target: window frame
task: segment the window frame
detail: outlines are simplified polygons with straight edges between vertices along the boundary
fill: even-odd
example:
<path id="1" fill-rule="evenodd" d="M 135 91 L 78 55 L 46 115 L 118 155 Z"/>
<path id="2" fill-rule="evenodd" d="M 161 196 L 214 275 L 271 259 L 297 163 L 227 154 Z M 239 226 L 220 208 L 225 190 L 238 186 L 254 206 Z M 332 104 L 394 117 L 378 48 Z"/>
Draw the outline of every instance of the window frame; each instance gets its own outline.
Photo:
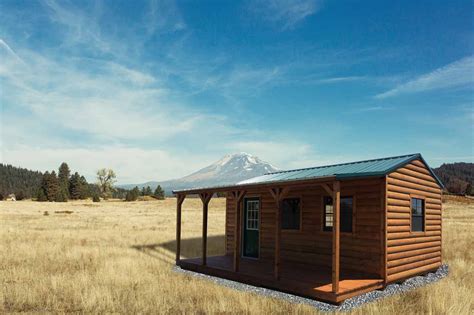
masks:
<path id="1" fill-rule="evenodd" d="M 282 211 L 281 216 L 281 220 L 280 225 L 281 223 L 281 228 L 280 230 L 285 233 L 289 233 L 302 232 L 303 228 L 303 197 L 300 195 L 290 195 L 285 197 L 282 201 L 286 199 L 299 199 L 300 216 L 299 219 L 299 228 L 297 229 L 287 229 L 283 228 L 283 205 L 281 210 Z"/>
<path id="2" fill-rule="evenodd" d="M 410 215 L 410 234 L 426 234 L 426 197 L 424 196 L 414 194 L 410 194 L 410 203 L 409 207 Z M 423 226 L 423 230 L 419 231 L 414 231 L 413 229 L 413 225 L 412 221 L 413 217 L 412 210 L 412 201 L 413 199 L 417 199 L 422 200 L 422 206 L 423 216 L 422 222 Z"/>
<path id="3" fill-rule="evenodd" d="M 259 231 L 260 231 L 260 219 L 261 215 L 260 210 L 261 203 L 259 198 L 254 198 L 248 197 L 250 198 L 245 198 L 245 202 L 244 205 L 246 205 L 250 203 L 250 202 L 254 202 L 258 204 L 258 217 L 257 219 L 253 218 L 249 218 L 248 214 L 249 214 L 245 206 L 244 209 L 245 213 L 244 215 L 245 219 L 246 219 L 244 223 L 244 229 L 248 230 Z M 249 227 L 249 222 L 257 223 L 257 227 Z M 253 211 L 255 210 L 250 210 Z"/>
<path id="4" fill-rule="evenodd" d="M 356 220 L 357 198 L 355 193 L 353 194 L 340 196 L 340 199 L 347 198 L 352 198 L 352 231 L 350 232 L 344 231 L 340 231 L 340 234 L 345 235 L 355 235 L 356 233 Z M 326 233 L 332 233 L 333 229 L 332 228 L 328 229 L 325 228 L 326 219 L 325 212 L 325 198 L 329 197 L 332 198 L 334 197 L 327 195 L 323 195 L 321 199 L 322 199 L 321 206 L 322 211 L 321 220 L 321 232 Z M 341 228 L 341 223 L 340 226 Z"/>

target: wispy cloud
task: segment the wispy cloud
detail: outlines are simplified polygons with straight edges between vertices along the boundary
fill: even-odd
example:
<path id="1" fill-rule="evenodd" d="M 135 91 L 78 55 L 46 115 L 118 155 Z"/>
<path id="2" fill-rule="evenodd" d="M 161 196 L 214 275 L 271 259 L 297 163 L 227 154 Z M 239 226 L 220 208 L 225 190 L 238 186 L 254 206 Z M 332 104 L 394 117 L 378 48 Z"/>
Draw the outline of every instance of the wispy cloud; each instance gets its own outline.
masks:
<path id="1" fill-rule="evenodd" d="M 425 91 L 450 88 L 464 86 L 468 86 L 472 87 L 474 83 L 474 56 L 468 56 L 437 69 L 429 73 L 422 75 L 402 84 L 399 85 L 394 88 L 383 93 L 378 94 L 374 97 L 377 99 L 381 99 L 398 96 L 398 95 L 421 92 Z"/>
<path id="2" fill-rule="evenodd" d="M 186 24 L 174 0 L 149 0 L 149 8 L 145 16 L 145 23 L 147 30 L 148 34 L 153 34 L 158 31 L 162 31 L 165 30 L 166 32 L 182 30 L 186 28 Z"/>
<path id="3" fill-rule="evenodd" d="M 272 0 L 268 1 L 258 1 L 251 4 L 251 11 L 268 21 L 280 25 L 283 30 L 293 29 L 301 22 L 308 17 L 318 12 L 321 8 L 322 4 L 322 0 Z"/>
<path id="4" fill-rule="evenodd" d="M 393 110 L 393 107 L 382 106 L 378 106 L 378 105 L 376 106 L 370 106 L 354 108 L 353 110 L 349 111 L 349 113 L 362 113 L 373 112 L 377 112 Z"/>
<path id="5" fill-rule="evenodd" d="M 349 82 L 365 80 L 368 78 L 364 76 L 345 76 L 343 77 L 332 77 L 321 79 L 315 80 L 314 83 L 325 84 L 340 83 L 345 82 Z"/>

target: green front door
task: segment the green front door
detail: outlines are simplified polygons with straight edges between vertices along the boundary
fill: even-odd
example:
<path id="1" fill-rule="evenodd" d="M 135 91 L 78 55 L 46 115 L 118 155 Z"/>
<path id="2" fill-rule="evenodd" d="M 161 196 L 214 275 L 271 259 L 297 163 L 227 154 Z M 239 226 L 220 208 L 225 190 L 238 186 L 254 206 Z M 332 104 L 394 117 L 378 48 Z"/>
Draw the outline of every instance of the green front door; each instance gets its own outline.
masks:
<path id="1" fill-rule="evenodd" d="M 243 256 L 245 257 L 258 258 L 259 254 L 259 228 L 260 222 L 259 217 L 260 203 L 259 198 L 245 198 L 244 200 L 243 243 Z"/>

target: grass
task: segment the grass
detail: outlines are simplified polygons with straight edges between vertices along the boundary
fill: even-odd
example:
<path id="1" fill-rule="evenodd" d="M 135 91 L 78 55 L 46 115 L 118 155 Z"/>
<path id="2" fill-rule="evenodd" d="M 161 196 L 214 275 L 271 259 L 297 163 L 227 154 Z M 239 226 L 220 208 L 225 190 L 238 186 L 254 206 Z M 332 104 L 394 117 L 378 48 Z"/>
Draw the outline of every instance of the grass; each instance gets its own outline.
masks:
<path id="1" fill-rule="evenodd" d="M 285 313 L 313 314 L 318 312 L 309 306 L 292 304 L 284 301 L 232 290 L 204 280 L 173 272 L 175 237 L 175 198 L 162 201 L 144 201 L 127 203 L 116 201 L 96 203 L 85 201 L 62 203 L 41 203 L 29 201 L 13 202 L 0 202 L 0 313 L 17 312 L 142 313 Z M 445 314 L 474 314 L 473 296 L 474 248 L 474 203 L 449 200 L 444 204 L 443 223 L 443 258 L 450 267 L 450 275 L 439 282 L 407 293 L 377 301 L 355 310 L 355 314 L 371 314 L 378 313 L 391 314 L 416 313 Z M 186 199 L 183 210 L 183 254 L 188 257 L 200 255 L 201 218 L 201 202 L 197 199 Z M 211 201 L 209 213 L 209 255 L 224 253 L 224 212 L 225 200 L 218 198 Z"/>

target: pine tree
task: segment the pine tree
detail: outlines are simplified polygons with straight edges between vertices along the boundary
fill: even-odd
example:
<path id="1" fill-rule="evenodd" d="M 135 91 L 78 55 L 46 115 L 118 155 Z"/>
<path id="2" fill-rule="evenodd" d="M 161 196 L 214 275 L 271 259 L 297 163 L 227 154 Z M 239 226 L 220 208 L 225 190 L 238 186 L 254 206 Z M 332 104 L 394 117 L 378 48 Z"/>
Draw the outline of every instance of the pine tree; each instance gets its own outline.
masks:
<path id="1" fill-rule="evenodd" d="M 80 177 L 80 175 L 76 172 L 70 177 L 69 182 L 69 194 L 71 199 L 75 200 L 80 199 L 81 195 L 80 186 L 80 181 L 79 183 Z"/>
<path id="2" fill-rule="evenodd" d="M 153 194 L 152 191 L 151 187 L 149 186 L 147 186 L 145 190 L 145 195 L 147 196 L 151 196 Z"/>
<path id="3" fill-rule="evenodd" d="M 131 192 L 132 196 L 133 201 L 134 200 L 137 200 L 140 195 L 140 191 L 138 187 L 136 185 L 132 190 Z"/>
<path id="4" fill-rule="evenodd" d="M 48 200 L 44 191 L 42 188 L 40 188 L 37 193 L 36 200 L 40 202 L 48 201 Z"/>
<path id="5" fill-rule="evenodd" d="M 87 181 L 84 176 L 80 176 L 79 180 L 80 194 L 80 199 L 87 199 L 91 194 L 89 189 L 89 185 Z"/>
<path id="6" fill-rule="evenodd" d="M 46 187 L 46 194 L 48 201 L 55 201 L 57 198 L 59 190 L 59 184 L 57 176 L 55 171 L 52 171 L 52 173 L 48 174 L 47 178 Z"/>
<path id="7" fill-rule="evenodd" d="M 67 202 L 68 200 L 68 194 L 65 190 L 60 187 L 59 186 L 58 191 L 55 200 L 57 202 Z"/>
<path id="8" fill-rule="evenodd" d="M 140 191 L 138 187 L 136 185 L 132 190 L 127 192 L 125 199 L 127 201 L 136 201 L 140 195 Z"/>
<path id="9" fill-rule="evenodd" d="M 165 193 L 160 185 L 159 184 L 155 190 L 154 195 L 155 198 L 162 200 L 165 199 Z"/>
<path id="10" fill-rule="evenodd" d="M 66 201 L 69 197 L 69 187 L 70 171 L 69 167 L 67 163 L 63 162 L 59 167 L 58 180 L 61 192 L 60 193 L 61 197 L 59 198 L 62 199 L 66 198 Z"/>
<path id="11" fill-rule="evenodd" d="M 141 196 L 145 196 L 146 191 L 144 186 L 143 188 L 142 186 L 141 195 Z"/>

